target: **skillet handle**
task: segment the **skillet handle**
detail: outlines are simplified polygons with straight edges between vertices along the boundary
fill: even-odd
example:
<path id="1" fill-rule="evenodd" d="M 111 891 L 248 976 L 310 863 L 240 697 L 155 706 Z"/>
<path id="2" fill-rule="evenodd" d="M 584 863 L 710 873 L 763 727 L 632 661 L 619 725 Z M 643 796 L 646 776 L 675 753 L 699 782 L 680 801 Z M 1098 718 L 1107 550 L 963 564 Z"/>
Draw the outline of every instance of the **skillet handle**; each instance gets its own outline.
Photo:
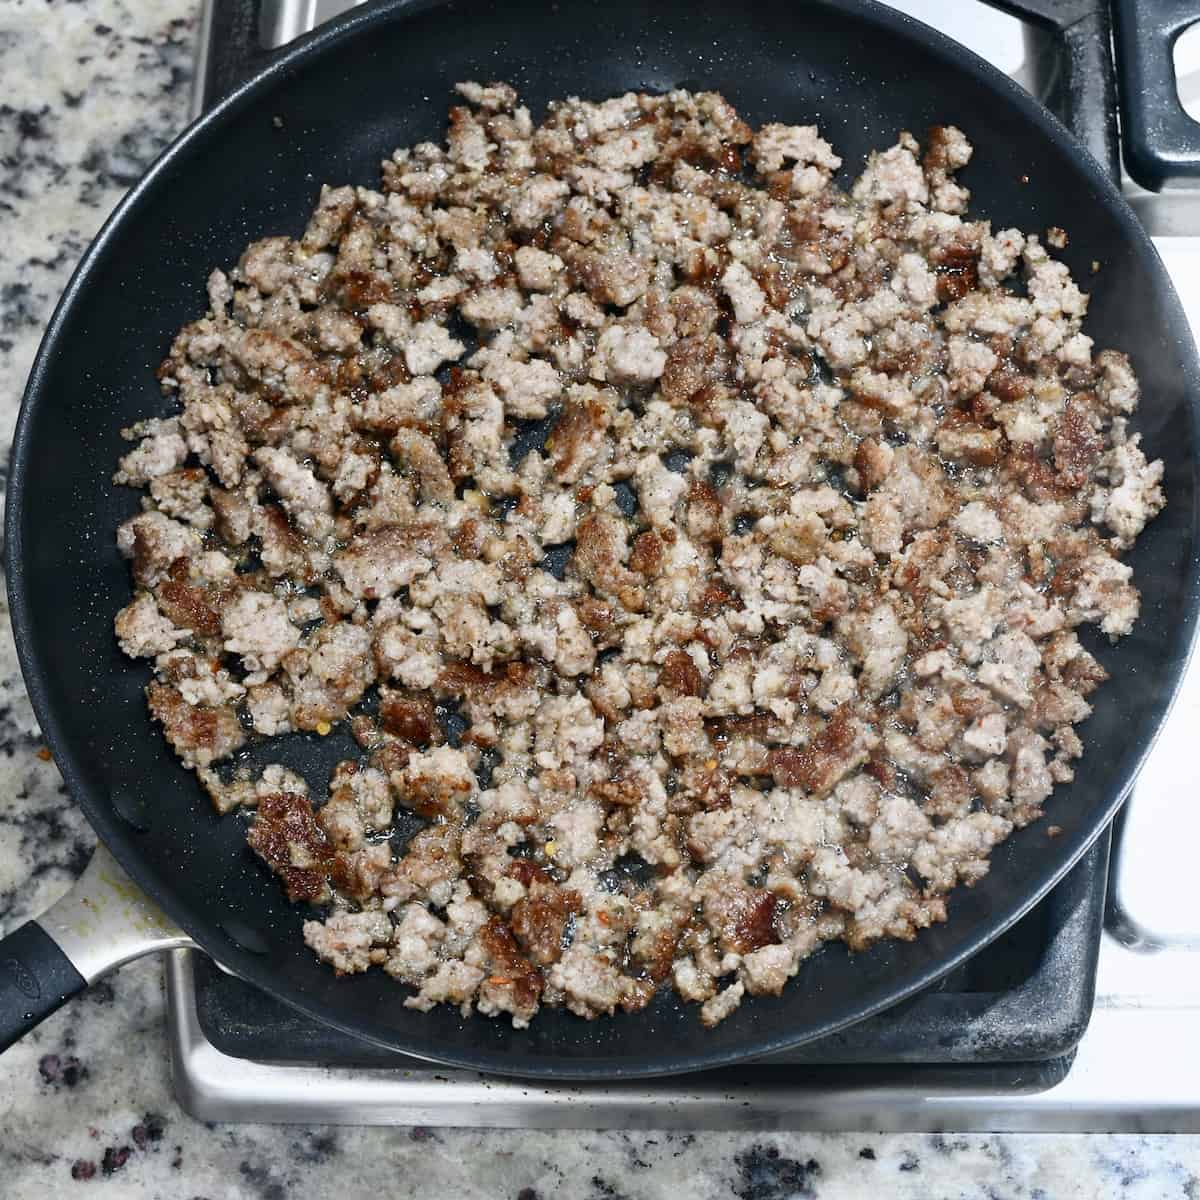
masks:
<path id="1" fill-rule="evenodd" d="M 194 942 L 143 895 L 104 846 L 99 844 L 85 872 L 67 894 L 41 916 L 23 925 L 0 941 L 0 1052 L 8 1048 L 73 996 L 124 963 L 159 950 L 196 946 Z"/>
<path id="2" fill-rule="evenodd" d="M 29 921 L 0 942 L 0 1051 L 6 1049 L 87 986 L 87 982 L 63 952 L 36 921 Z"/>
<path id="3" fill-rule="evenodd" d="M 1118 79 L 1121 99 L 1122 139 L 1126 167 L 1130 175 L 1145 188 L 1158 192 L 1165 187 L 1194 185 L 1200 177 L 1200 125 L 1186 113 L 1179 98 L 1173 59 L 1173 47 L 1180 34 L 1200 18 L 1200 0 L 1112 0 Z"/>

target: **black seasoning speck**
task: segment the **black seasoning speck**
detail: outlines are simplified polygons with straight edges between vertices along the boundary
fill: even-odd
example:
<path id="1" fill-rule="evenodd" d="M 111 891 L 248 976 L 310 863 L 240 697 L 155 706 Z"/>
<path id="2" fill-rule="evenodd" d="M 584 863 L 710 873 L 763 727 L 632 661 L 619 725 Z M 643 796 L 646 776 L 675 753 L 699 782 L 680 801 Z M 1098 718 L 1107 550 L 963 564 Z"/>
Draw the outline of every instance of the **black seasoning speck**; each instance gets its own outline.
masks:
<path id="1" fill-rule="evenodd" d="M 873 1161 L 877 1158 L 875 1152 L 871 1147 L 865 1147 L 859 1151 L 859 1158 L 866 1160 Z"/>
<path id="2" fill-rule="evenodd" d="M 75 1161 L 71 1167 L 71 1178 L 78 1181 L 85 1181 L 90 1180 L 96 1175 L 96 1163 L 91 1160 L 85 1160 L 81 1159 Z"/>

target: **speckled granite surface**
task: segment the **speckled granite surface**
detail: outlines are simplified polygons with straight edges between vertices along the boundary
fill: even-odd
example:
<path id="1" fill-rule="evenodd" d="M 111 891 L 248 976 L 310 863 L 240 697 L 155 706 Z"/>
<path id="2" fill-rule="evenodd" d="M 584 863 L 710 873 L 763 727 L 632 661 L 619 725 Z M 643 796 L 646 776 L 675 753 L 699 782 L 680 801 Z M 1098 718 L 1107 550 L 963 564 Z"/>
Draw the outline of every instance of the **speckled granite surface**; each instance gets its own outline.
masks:
<path id="1" fill-rule="evenodd" d="M 922 1136 L 500 1132 L 208 1126 L 192 1121 L 176 1106 L 170 1089 L 159 966 L 152 962 L 132 966 L 70 1006 L 0 1060 L 0 1196 L 12 1200 L 95 1193 L 124 1197 L 276 1200 L 367 1195 L 634 1200 L 653 1197 L 737 1197 L 751 1200 L 954 1197 L 963 1200 L 1051 1200 L 1118 1195 L 1133 1200 L 1200 1200 L 1200 1139 L 1171 1137 Z M 18 399 L 43 326 L 75 260 L 120 195 L 184 121 L 197 17 L 195 0 L 0 0 L 0 452 L 5 460 Z M 53 764 L 39 757 L 40 740 L 20 680 L 5 618 L 0 636 L 0 930 L 10 929 L 54 900 L 87 860 L 93 836 L 65 793 Z"/>

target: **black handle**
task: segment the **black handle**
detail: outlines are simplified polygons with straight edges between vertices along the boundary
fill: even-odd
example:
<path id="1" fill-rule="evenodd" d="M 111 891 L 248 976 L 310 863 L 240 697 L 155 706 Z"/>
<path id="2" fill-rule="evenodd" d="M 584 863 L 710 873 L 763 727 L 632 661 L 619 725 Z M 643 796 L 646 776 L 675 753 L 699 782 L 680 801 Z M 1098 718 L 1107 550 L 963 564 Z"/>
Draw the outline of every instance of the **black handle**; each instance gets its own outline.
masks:
<path id="1" fill-rule="evenodd" d="M 1179 100 L 1173 58 L 1173 46 L 1181 33 L 1200 18 L 1200 0 L 1113 0 L 1117 65 L 1122 107 L 1122 140 L 1127 171 L 1141 185 L 1155 192 L 1173 184 L 1186 184 L 1200 178 L 1200 125 L 1187 114 Z"/>
<path id="2" fill-rule="evenodd" d="M 241 84 L 270 60 L 272 52 L 263 48 L 260 40 L 263 0 L 211 0 L 209 7 L 209 29 L 201 31 L 201 37 L 207 35 L 211 51 L 204 62 L 204 73 L 199 85 L 203 109 L 208 109 Z"/>
<path id="3" fill-rule="evenodd" d="M 88 985 L 53 939 L 34 921 L 29 921 L 0 941 L 0 1052 L 12 1045 Z"/>
<path id="4" fill-rule="evenodd" d="M 1110 20 L 1107 0 L 985 0 L 991 6 L 1026 21 L 1031 30 L 1029 42 L 1032 90 L 1106 169 L 1115 181 L 1120 175 L 1119 138 L 1116 119 L 1116 85 L 1110 45 Z"/>

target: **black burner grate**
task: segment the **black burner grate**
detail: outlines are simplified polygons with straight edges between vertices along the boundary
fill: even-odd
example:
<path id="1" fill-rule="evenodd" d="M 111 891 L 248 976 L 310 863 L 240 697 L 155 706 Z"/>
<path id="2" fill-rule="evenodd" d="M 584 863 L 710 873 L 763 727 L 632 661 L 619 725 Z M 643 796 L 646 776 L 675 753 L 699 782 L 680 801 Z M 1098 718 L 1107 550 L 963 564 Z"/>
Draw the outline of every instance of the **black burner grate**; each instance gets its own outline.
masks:
<path id="1" fill-rule="evenodd" d="M 1115 73 L 1111 51 L 1111 25 L 1107 0 L 979 0 L 1027 22 L 1031 63 L 1031 91 L 1058 116 L 1116 178 L 1119 174 L 1119 163 Z M 268 62 L 273 52 L 260 42 L 264 11 L 279 0 L 209 0 L 208 52 L 198 90 L 203 108 L 210 107 Z"/>
<path id="2" fill-rule="evenodd" d="M 972 1071 L 970 1082 L 999 1079 L 994 1065 L 1002 1065 L 1006 1085 L 1016 1086 L 1062 1074 L 1091 1014 L 1103 917 L 1110 837 L 1107 830 L 1064 881 L 1007 933 L 931 989 L 846 1031 L 764 1060 L 762 1065 L 804 1065 L 808 1067 L 922 1065 L 931 1071 Z M 984 0 L 1029 22 L 1033 90 L 1116 176 L 1118 171 L 1115 83 L 1109 43 L 1108 7 L 1104 0 Z M 415 1065 L 411 1058 L 357 1040 L 308 1019 L 195 956 L 196 1011 L 203 1032 L 218 1050 L 237 1058 L 276 1062 L 390 1068 Z M 212 0 L 208 50 L 200 92 L 207 108 L 268 61 L 271 55 L 258 41 L 263 0 Z"/>

